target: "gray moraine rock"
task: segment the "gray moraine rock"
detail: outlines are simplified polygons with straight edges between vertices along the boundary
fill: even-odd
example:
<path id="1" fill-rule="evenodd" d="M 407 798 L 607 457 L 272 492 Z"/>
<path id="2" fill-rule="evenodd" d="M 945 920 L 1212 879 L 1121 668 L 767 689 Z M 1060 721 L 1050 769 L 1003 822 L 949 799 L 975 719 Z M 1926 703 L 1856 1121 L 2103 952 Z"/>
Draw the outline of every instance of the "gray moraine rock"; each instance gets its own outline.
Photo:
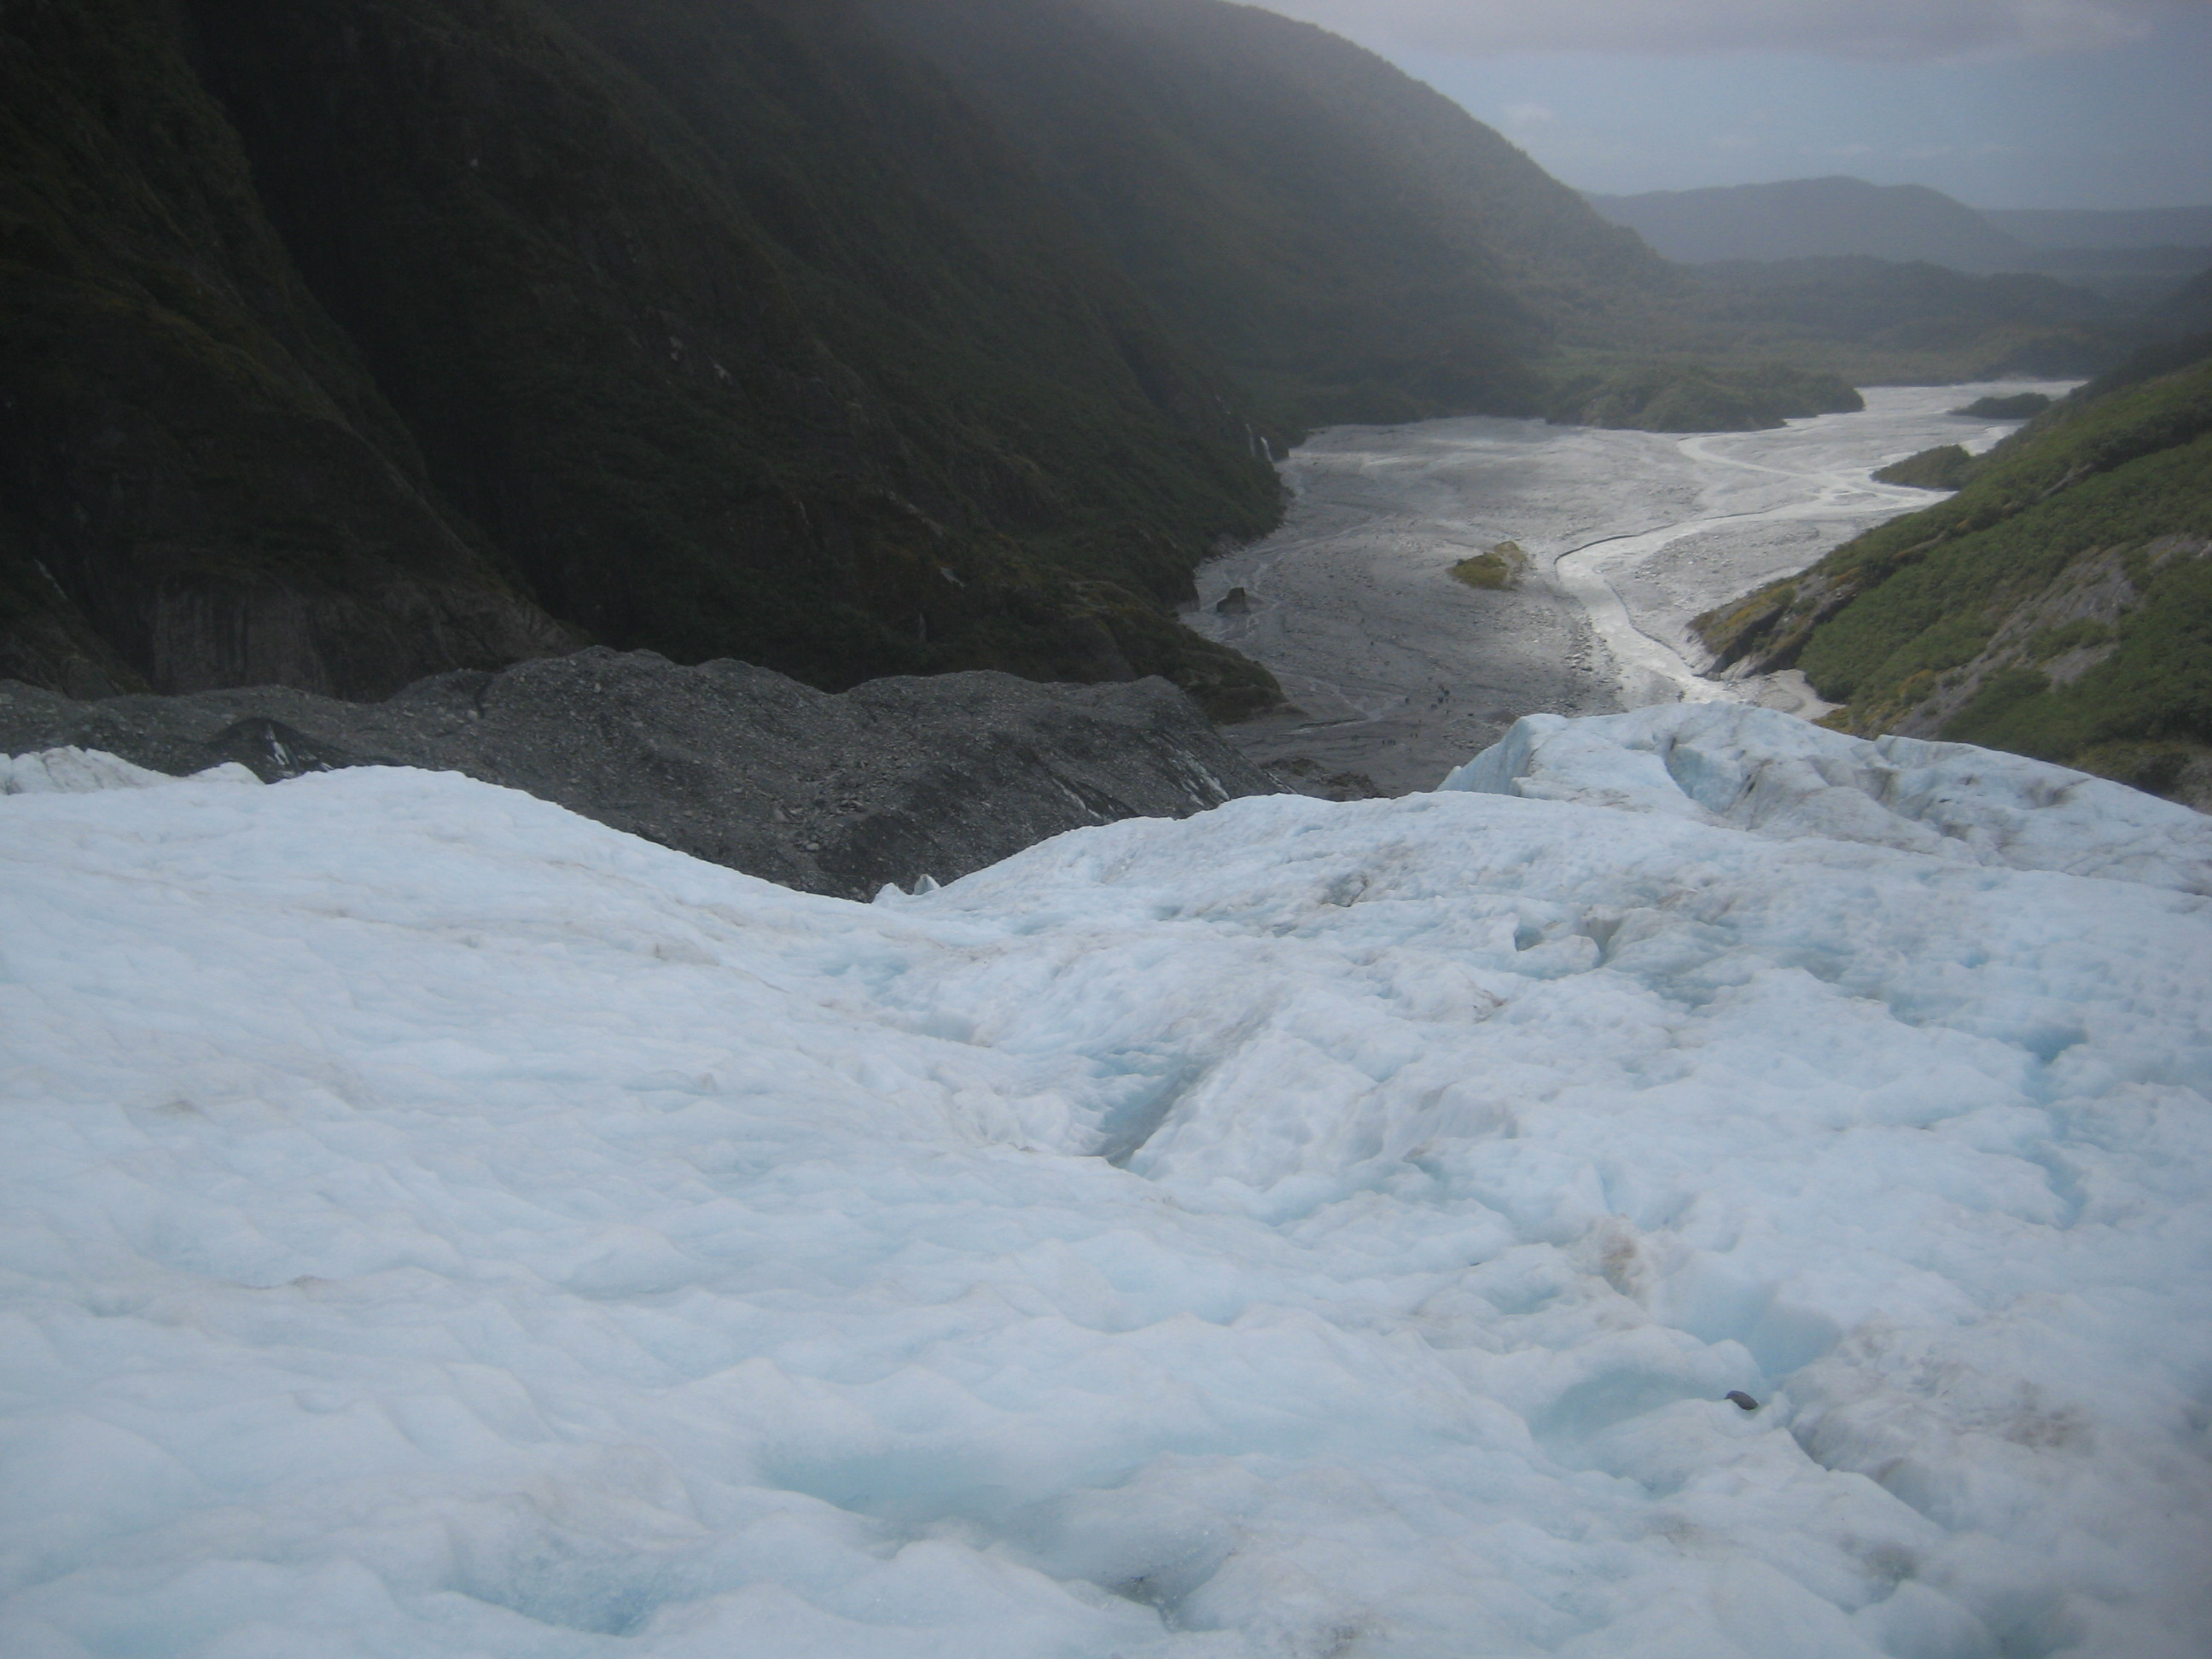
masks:
<path id="1" fill-rule="evenodd" d="M 523 791 L 648 840 L 802 890 L 865 899 L 890 882 L 910 890 L 926 876 L 947 882 L 1068 829 L 1139 817 L 1185 817 L 1241 796 L 1279 793 L 1282 785 L 1229 747 L 1189 699 L 1162 679 L 1097 685 L 1040 684 L 995 672 L 876 680 L 834 696 L 733 659 L 683 667 L 653 653 L 593 648 L 492 672 L 464 671 L 425 678 L 380 703 L 350 703 L 279 686 L 81 702 L 12 681 L 0 681 L 0 753 L 17 755 L 67 745 L 103 751 L 178 776 L 234 760 L 268 781 L 356 765 L 401 765 L 452 771 Z"/>

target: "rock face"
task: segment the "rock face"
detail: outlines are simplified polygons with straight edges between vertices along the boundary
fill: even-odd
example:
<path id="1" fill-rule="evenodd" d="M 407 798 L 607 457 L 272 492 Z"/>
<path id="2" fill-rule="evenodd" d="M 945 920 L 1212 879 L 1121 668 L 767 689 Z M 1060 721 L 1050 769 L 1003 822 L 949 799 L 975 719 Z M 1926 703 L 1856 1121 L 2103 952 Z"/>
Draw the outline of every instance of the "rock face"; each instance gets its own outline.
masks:
<path id="1" fill-rule="evenodd" d="M 0 681 L 0 751 L 12 756 L 73 744 L 177 775 L 240 762 L 267 781 L 349 766 L 392 764 L 451 770 L 522 790 L 647 839 L 803 890 L 866 898 L 885 884 L 953 879 L 1068 829 L 1137 817 L 1182 817 L 1281 785 L 1228 747 L 1186 696 L 1160 679 L 1097 686 L 1043 685 L 994 672 L 875 680 L 836 696 L 736 660 L 681 667 L 654 653 L 596 648 L 491 672 L 465 670 L 424 679 L 381 703 L 348 703 L 280 686 L 80 702 L 18 683 Z"/>

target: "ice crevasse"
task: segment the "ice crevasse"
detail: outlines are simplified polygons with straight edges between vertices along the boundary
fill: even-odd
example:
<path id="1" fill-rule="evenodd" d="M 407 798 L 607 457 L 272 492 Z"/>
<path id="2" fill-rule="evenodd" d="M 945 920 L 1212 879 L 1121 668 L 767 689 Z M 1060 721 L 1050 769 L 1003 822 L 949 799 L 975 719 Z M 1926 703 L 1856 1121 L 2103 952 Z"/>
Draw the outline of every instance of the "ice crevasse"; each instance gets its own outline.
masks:
<path id="1" fill-rule="evenodd" d="M 1124 1659 L 1576 1655 L 1581 1659 L 2158 1659 L 2203 1653 L 2212 1626 L 2212 821 L 2107 783 L 1959 745 L 1863 744 L 1760 711 L 1708 705 L 1571 722 L 1534 717 L 1437 793 L 1342 805 L 1284 796 L 1070 834 L 934 892 L 859 905 L 791 893 L 458 775 L 364 769 L 261 787 L 234 774 L 176 782 L 66 753 L 0 766 L 0 1653 L 25 1659 L 690 1656 Z"/>

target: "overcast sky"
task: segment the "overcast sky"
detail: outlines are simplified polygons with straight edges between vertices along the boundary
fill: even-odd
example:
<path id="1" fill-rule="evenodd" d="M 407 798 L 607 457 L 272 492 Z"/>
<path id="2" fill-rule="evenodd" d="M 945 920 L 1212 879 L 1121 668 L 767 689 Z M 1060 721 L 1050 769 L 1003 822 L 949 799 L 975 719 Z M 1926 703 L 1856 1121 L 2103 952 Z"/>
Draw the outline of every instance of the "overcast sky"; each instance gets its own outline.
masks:
<path id="1" fill-rule="evenodd" d="M 1621 193 L 1845 173 L 1881 183 L 1924 183 L 1981 207 L 2136 207 L 2212 204 L 2212 0 L 1261 0 L 1269 9 L 1315 21 L 1380 52 L 1497 126 L 1560 179 L 1585 190 Z"/>

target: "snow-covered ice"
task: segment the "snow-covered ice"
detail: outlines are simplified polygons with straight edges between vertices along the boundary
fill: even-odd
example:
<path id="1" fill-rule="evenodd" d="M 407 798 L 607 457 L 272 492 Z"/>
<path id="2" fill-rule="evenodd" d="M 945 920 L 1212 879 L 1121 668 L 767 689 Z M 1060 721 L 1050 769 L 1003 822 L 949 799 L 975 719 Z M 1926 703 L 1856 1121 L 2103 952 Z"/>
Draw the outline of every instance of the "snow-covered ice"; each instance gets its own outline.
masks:
<path id="1" fill-rule="evenodd" d="M 1887 735 L 1868 741 L 1827 731 L 1775 711 L 1732 703 L 1698 707 L 1656 706 L 1620 715 L 1571 720 L 1552 714 L 1523 717 L 1499 743 L 1449 775 L 1441 787 L 1583 803 L 1733 825 L 1783 837 L 1809 836 L 1890 846 L 1944 858 L 2130 880 L 2212 896 L 2212 817 L 2104 779 L 1973 745 Z"/>
<path id="2" fill-rule="evenodd" d="M 800 1656 L 1225 1659 L 1535 1655 L 1679 1659 L 2202 1655 L 2212 1622 L 2211 903 L 2128 848 L 2181 822 L 2031 764 L 1936 744 L 1873 762 L 1703 726 L 1709 706 L 1536 731 L 1493 786 L 1346 805 L 1285 797 L 1073 833 L 935 892 L 863 906 L 790 893 L 454 775 L 356 769 L 261 788 L 228 779 L 0 799 L 0 1652 L 23 1659 Z M 1848 817 L 1732 809 L 1750 793 L 1817 797 L 1804 769 L 1970 855 L 1889 845 Z"/>
<path id="3" fill-rule="evenodd" d="M 0 795 L 67 793 L 91 793 L 114 788 L 139 788 L 168 785 L 173 778 L 103 752 L 64 747 L 15 757 L 0 754 Z M 243 765 L 230 762 L 199 775 L 210 781 L 257 782 L 255 775 Z"/>

